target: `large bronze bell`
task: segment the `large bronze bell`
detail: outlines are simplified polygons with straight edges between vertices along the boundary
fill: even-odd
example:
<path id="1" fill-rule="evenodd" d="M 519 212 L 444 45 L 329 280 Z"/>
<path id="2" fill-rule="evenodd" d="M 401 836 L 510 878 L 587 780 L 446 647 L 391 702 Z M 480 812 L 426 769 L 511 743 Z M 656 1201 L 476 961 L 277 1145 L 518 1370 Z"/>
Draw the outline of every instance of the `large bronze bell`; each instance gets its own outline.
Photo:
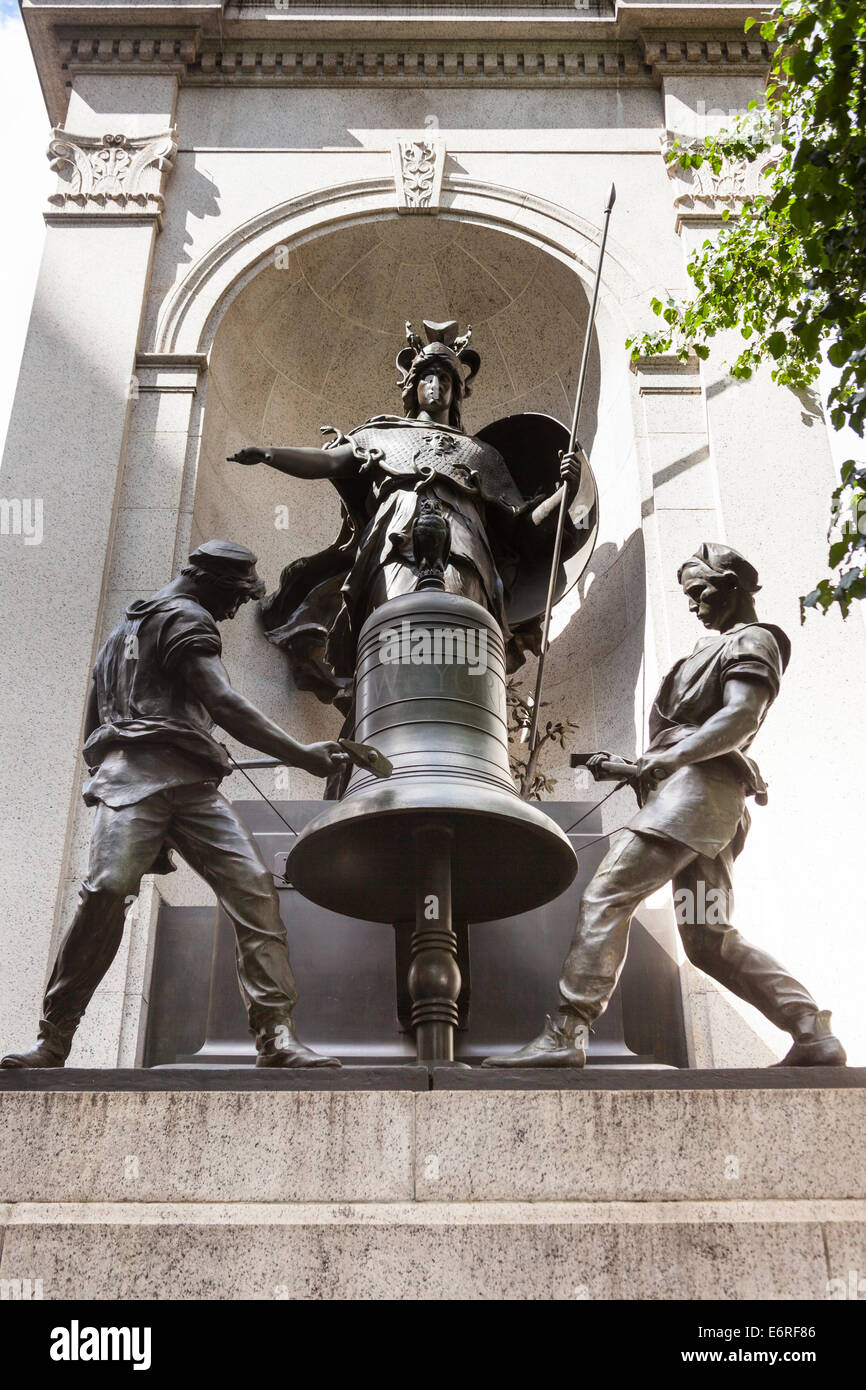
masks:
<path id="1" fill-rule="evenodd" d="M 296 888 L 315 903 L 350 916 L 391 923 L 415 920 L 409 981 L 419 1058 L 451 1059 L 460 983 L 452 921 L 487 921 L 527 912 L 561 895 L 576 876 L 577 860 L 568 838 L 545 814 L 519 797 L 510 773 L 508 760 L 504 641 L 498 623 L 481 606 L 461 596 L 433 588 L 390 599 L 369 616 L 359 636 L 356 675 L 356 740 L 376 746 L 394 766 L 387 781 L 355 767 L 343 798 L 306 827 L 291 850 L 287 871 Z"/>

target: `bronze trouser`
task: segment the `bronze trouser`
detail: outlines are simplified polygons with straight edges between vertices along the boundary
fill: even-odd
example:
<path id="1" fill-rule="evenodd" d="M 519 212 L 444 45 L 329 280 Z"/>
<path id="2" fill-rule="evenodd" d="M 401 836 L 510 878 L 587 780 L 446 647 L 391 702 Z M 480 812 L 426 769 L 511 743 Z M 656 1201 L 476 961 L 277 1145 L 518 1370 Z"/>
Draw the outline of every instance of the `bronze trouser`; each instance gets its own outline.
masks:
<path id="1" fill-rule="evenodd" d="M 45 994 L 43 1009 L 44 1032 L 69 1039 L 114 958 L 122 938 L 126 898 L 138 893 L 141 876 L 150 870 L 163 843 L 168 841 L 213 889 L 234 924 L 236 934 L 238 975 L 252 1030 L 269 1029 L 290 1019 L 297 993 L 272 873 L 267 868 L 251 835 L 212 782 L 160 791 L 130 806 L 114 809 L 100 802 L 94 823 L 88 874 L 81 888 L 79 907 L 59 949 Z"/>
<path id="2" fill-rule="evenodd" d="M 625 961 L 631 917 L 643 899 L 672 880 L 676 896 L 679 929 L 688 960 L 760 1011 L 777 1026 L 790 1033 L 800 1019 L 817 1011 L 818 1006 L 807 990 L 766 952 L 748 943 L 728 922 L 732 907 L 731 872 L 733 857 L 729 846 L 712 860 L 676 841 L 626 829 L 613 838 L 609 850 L 584 893 L 574 937 L 559 984 L 562 1006 L 590 1024 L 606 1009 Z"/>

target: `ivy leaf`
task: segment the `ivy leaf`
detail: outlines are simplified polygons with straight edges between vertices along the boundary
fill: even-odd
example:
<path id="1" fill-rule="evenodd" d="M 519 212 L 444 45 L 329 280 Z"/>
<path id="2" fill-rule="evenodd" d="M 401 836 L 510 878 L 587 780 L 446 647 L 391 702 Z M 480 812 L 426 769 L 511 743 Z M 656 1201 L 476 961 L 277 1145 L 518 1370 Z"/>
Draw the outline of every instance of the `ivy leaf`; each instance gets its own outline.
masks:
<path id="1" fill-rule="evenodd" d="M 844 341 L 838 341 L 829 348 L 827 356 L 832 365 L 838 367 L 842 367 L 848 359 L 851 353 L 851 345 Z"/>
<path id="2" fill-rule="evenodd" d="M 831 545 L 829 552 L 828 561 L 831 568 L 837 568 L 850 549 L 850 543 L 846 538 Z"/>
<path id="3" fill-rule="evenodd" d="M 766 344 L 768 350 L 774 359 L 778 360 L 786 349 L 788 340 L 786 334 L 777 330 L 770 335 Z"/>
<path id="4" fill-rule="evenodd" d="M 838 587 L 845 592 L 849 590 L 862 578 L 862 572 L 856 568 L 852 568 L 844 573 L 840 578 Z"/>

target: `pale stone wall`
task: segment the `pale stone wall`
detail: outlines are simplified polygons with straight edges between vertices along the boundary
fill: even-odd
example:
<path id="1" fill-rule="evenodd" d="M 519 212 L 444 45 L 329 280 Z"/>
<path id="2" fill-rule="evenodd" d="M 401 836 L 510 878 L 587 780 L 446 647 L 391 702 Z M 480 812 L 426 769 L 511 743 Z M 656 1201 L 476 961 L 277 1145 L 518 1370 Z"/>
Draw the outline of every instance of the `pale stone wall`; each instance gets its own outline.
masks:
<path id="1" fill-rule="evenodd" d="M 74 883 L 86 866 L 89 815 L 79 807 L 77 753 L 89 662 L 126 602 L 167 582 L 197 540 L 222 533 L 252 544 L 271 583 L 287 560 L 329 541 L 338 513 L 328 489 L 224 462 L 240 443 L 314 441 L 319 424 L 346 426 L 398 404 L 392 362 L 406 317 L 455 317 L 473 323 L 484 365 L 465 416 L 470 428 L 520 408 L 569 417 L 604 201 L 612 177 L 618 191 L 599 306 L 582 438 L 590 450 L 601 493 L 601 532 L 588 574 L 555 614 L 547 690 L 552 712 L 577 719 L 579 746 L 639 751 L 657 678 L 696 638 L 676 583 L 676 567 L 701 539 L 726 539 L 754 560 L 764 579 L 761 610 L 795 637 L 795 659 L 757 749 L 772 786 L 770 807 L 758 813 L 738 882 L 739 923 L 801 972 L 863 1060 L 866 1035 L 857 1002 L 866 957 L 838 835 L 861 812 L 862 758 L 850 736 L 866 663 L 863 626 L 813 619 L 798 632 L 796 600 L 822 571 L 824 515 L 832 474 L 825 430 L 812 402 L 799 402 L 761 376 L 740 387 L 724 376 L 721 350 L 708 365 L 648 362 L 629 371 L 624 336 L 653 324 L 649 295 L 682 290 L 690 246 L 720 222 L 723 197 L 686 208 L 660 157 L 665 129 L 695 133 L 760 90 L 766 52 L 735 40 L 737 19 L 709 4 L 675 7 L 662 40 L 642 31 L 622 4 L 608 14 L 526 21 L 471 70 L 459 21 L 440 14 L 428 61 L 385 55 L 353 68 L 319 41 L 295 67 L 253 38 L 219 42 L 205 18 L 203 41 L 179 33 L 147 50 L 145 36 L 55 38 L 41 15 L 30 21 L 54 119 L 87 144 L 114 130 L 142 146 L 175 128 L 176 150 L 141 173 L 135 201 L 74 200 L 60 180 L 3 472 L 4 496 L 46 497 L 44 544 L 10 549 L 3 573 L 11 658 L 4 679 L 4 817 L 10 817 L 2 943 L 7 970 L 0 1047 L 30 1033 L 54 938 L 74 904 Z M 146 1012 L 152 928 L 159 891 L 175 902 L 207 902 L 204 886 L 184 871 L 142 894 L 125 944 L 84 1024 L 75 1057 L 92 1062 L 136 1061 Z M 246 609 L 226 634 L 226 661 L 240 689 L 306 739 L 335 733 L 334 712 L 289 689 L 283 662 Z M 684 984 L 693 1060 L 700 1064 L 766 1061 L 785 1041 L 755 1015 L 688 971 Z M 414 135 L 436 138 L 436 194 L 427 212 L 401 215 L 391 146 Z M 558 797 L 586 794 L 587 783 L 554 760 Z M 628 819 L 628 792 L 605 805 L 607 829 Z M 665 936 L 671 907 L 660 898 L 645 914 Z M 63 43 L 72 94 L 59 85 L 53 57 Z M 291 506 L 290 530 L 273 526 L 279 504 Z M 298 773 L 291 794 L 315 794 L 309 779 Z M 288 247 L 287 268 L 275 269 L 274 248 Z M 682 42 L 669 37 L 689 11 Z"/>

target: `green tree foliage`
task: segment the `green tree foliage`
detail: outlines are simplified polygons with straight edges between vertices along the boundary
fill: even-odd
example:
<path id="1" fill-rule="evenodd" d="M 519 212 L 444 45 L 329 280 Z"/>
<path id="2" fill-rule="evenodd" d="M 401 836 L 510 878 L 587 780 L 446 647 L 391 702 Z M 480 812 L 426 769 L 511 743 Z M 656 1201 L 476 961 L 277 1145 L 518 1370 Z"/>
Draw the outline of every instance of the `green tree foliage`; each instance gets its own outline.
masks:
<path id="1" fill-rule="evenodd" d="M 547 744 L 555 742 L 564 752 L 569 738 L 579 726 L 568 718 L 555 722 L 547 720 L 542 731 L 540 724 L 534 751 L 530 752 L 527 746 L 525 758 L 518 757 L 517 745 L 527 745 L 532 723 L 533 697 L 524 695 L 520 681 L 513 678 L 507 681 L 506 694 L 508 722 L 509 766 L 523 800 L 541 800 L 542 796 L 553 792 L 557 779 L 541 771 L 539 764 L 542 751 Z M 542 709 L 549 702 L 541 701 Z"/>
<path id="2" fill-rule="evenodd" d="M 687 302 L 652 300 L 652 307 L 666 328 L 627 342 L 633 358 L 674 351 L 683 359 L 691 350 L 706 360 L 710 340 L 717 332 L 738 328 L 746 342 L 729 370 L 736 379 L 748 378 L 759 363 L 771 361 L 773 380 L 796 390 L 807 387 L 817 379 L 824 354 L 840 372 L 828 398 L 831 420 L 836 429 L 848 424 L 862 438 L 866 421 L 866 18 L 863 0 L 784 0 L 759 29 L 775 48 L 764 107 L 754 102 L 730 129 L 689 148 L 676 141 L 666 157 L 682 167 L 698 167 L 705 159 L 717 175 L 728 161 L 752 161 L 771 152 L 775 156 L 765 192 L 746 204 L 738 218 L 729 218 L 715 242 L 706 241 L 687 266 L 696 291 Z M 831 506 L 829 566 L 834 573 L 801 600 L 802 616 L 809 607 L 826 612 L 836 603 L 845 617 L 853 600 L 866 597 L 866 464 L 862 458 L 846 460 Z M 745 26 L 747 32 L 758 22 L 750 17 Z"/>

